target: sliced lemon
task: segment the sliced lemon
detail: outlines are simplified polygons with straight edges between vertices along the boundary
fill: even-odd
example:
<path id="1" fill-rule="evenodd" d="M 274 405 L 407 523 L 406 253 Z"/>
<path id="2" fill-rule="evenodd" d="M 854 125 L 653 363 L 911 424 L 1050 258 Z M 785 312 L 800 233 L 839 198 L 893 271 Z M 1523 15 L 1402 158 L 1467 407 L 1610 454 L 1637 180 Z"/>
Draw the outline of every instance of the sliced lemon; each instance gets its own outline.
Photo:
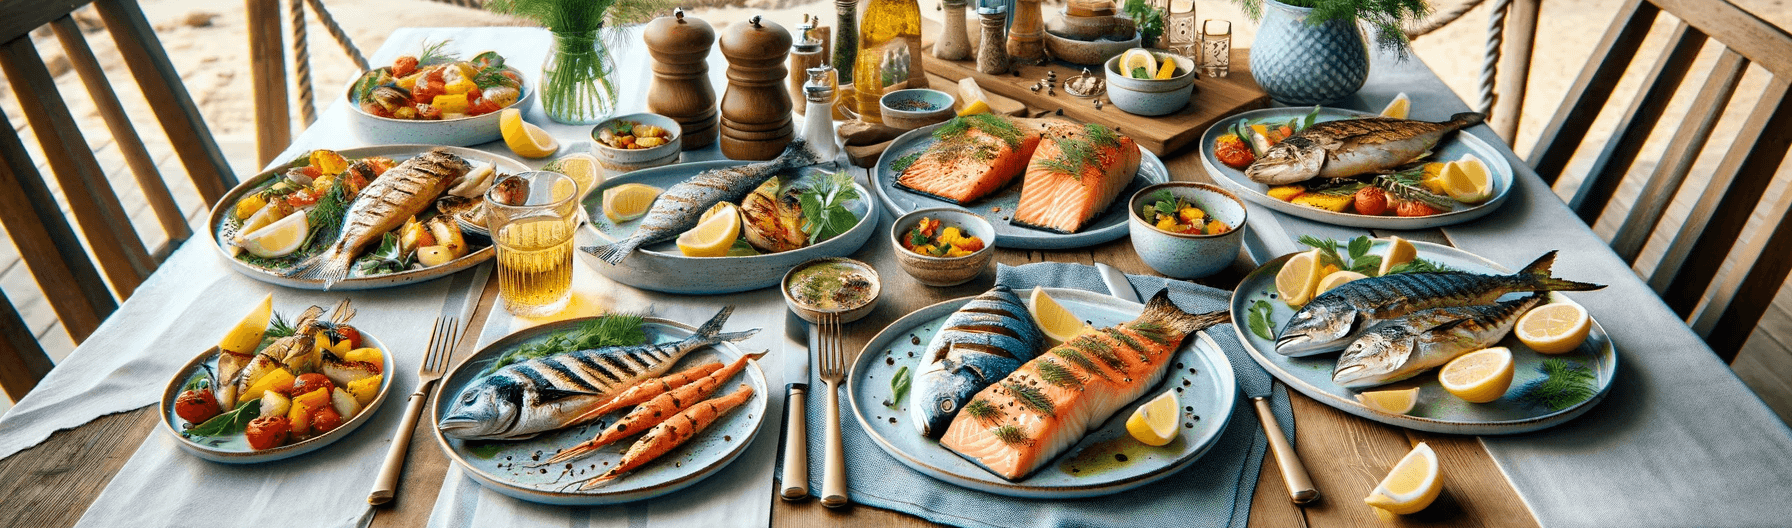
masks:
<path id="1" fill-rule="evenodd" d="M 1119 63 L 1121 73 L 1128 77 L 1148 79 L 1158 70 L 1158 64 L 1154 55 L 1142 48 L 1134 48 L 1124 52 Z M 1134 71 L 1143 68 L 1144 76 L 1135 76 Z"/>
<path id="2" fill-rule="evenodd" d="M 1298 254 L 1288 260 L 1276 276 L 1277 290 L 1283 301 L 1292 306 L 1303 305 L 1312 298 L 1321 278 L 1318 260 L 1319 250 L 1310 251 Z"/>
<path id="3" fill-rule="evenodd" d="M 1395 514 L 1405 515 L 1421 511 L 1432 503 L 1442 491 L 1439 464 L 1435 452 L 1422 441 L 1407 454 L 1364 500 L 1367 504 Z"/>
<path id="4" fill-rule="evenodd" d="M 1491 194 L 1491 183 L 1484 164 L 1478 159 L 1471 155 L 1461 160 L 1448 163 L 1438 177 L 1443 191 L 1453 199 L 1465 203 L 1479 203 L 1489 198 Z"/>
<path id="5" fill-rule="evenodd" d="M 701 222 L 694 228 L 681 234 L 676 241 L 677 246 L 686 257 L 716 257 L 725 256 L 735 240 L 740 234 L 740 220 L 738 212 L 730 203 L 730 208 L 722 209 Z"/>
<path id="6" fill-rule="evenodd" d="M 1029 303 L 1032 318 L 1046 336 L 1056 344 L 1066 342 L 1077 335 L 1087 326 L 1081 319 L 1053 299 L 1040 288 L 1036 287 L 1030 295 Z"/>
<path id="7" fill-rule="evenodd" d="M 626 222 L 639 218 L 647 213 L 655 199 L 663 190 L 659 188 L 639 183 L 625 183 L 605 190 L 602 196 L 602 207 L 605 217 L 614 223 Z"/>
<path id="8" fill-rule="evenodd" d="M 305 213 L 294 213 L 246 235 L 243 241 L 243 248 L 253 255 L 268 258 L 280 257 L 288 255 L 299 249 L 304 243 L 310 231 Z"/>
<path id="9" fill-rule="evenodd" d="M 1136 408 L 1126 422 L 1126 428 L 1131 436 L 1142 443 L 1152 446 L 1165 446 L 1176 438 L 1178 426 L 1180 422 L 1180 405 L 1173 391 L 1167 391 L 1161 395 Z"/>
<path id="10" fill-rule="evenodd" d="M 1397 119 L 1407 119 L 1409 115 L 1411 105 L 1411 101 L 1409 97 L 1405 92 L 1400 92 L 1380 113 L 1381 116 Z"/>
<path id="11" fill-rule="evenodd" d="M 218 346 L 223 350 L 240 354 L 251 354 L 259 344 L 271 319 L 272 309 L 272 295 L 269 294 L 221 339 Z"/>
<path id="12" fill-rule="evenodd" d="M 1478 192 L 1487 196 L 1491 196 L 1493 185 L 1491 176 L 1483 160 L 1472 154 L 1468 154 L 1454 162 L 1458 167 L 1470 180 L 1476 184 Z"/>
<path id="13" fill-rule="evenodd" d="M 1524 315 L 1516 324 L 1515 333 L 1520 341 L 1539 353 L 1557 354 L 1575 350 L 1585 341 L 1590 332 L 1591 320 L 1585 309 L 1575 303 L 1565 302 L 1545 305 L 1534 309 Z"/>
<path id="14" fill-rule="evenodd" d="M 1365 406 L 1375 410 L 1400 415 L 1407 414 L 1415 407 L 1420 388 L 1414 387 L 1409 389 L 1373 391 L 1360 393 L 1356 395 L 1357 400 Z"/>
<path id="15" fill-rule="evenodd" d="M 500 118 L 500 132 L 507 146 L 518 155 L 529 158 L 543 158 L 553 154 L 559 147 L 558 143 L 544 130 L 523 120 L 520 109 L 508 108 L 501 111 Z"/>
<path id="16" fill-rule="evenodd" d="M 1368 276 L 1354 271 L 1344 270 L 1332 272 L 1323 277 L 1317 286 L 1313 296 L 1321 294 L 1351 281 L 1368 278 Z"/>
<path id="17" fill-rule="evenodd" d="M 240 246 L 248 235 L 280 219 L 279 214 L 276 207 L 264 206 L 251 215 L 238 229 L 233 241 Z"/>
<path id="18" fill-rule="evenodd" d="M 1447 391 L 1466 401 L 1473 403 L 1486 403 L 1500 399 L 1510 386 L 1514 373 L 1514 365 L 1510 350 L 1504 347 L 1489 347 L 1457 358 L 1446 364 L 1439 374 L 1440 385 Z"/>
<path id="19" fill-rule="evenodd" d="M 574 153 L 562 157 L 543 167 L 543 170 L 558 172 L 567 175 L 577 186 L 580 200 L 593 189 L 604 181 L 603 174 L 599 167 L 597 159 L 589 154 L 583 153 Z"/>
<path id="20" fill-rule="evenodd" d="M 1397 236 L 1392 236 L 1389 240 L 1389 247 L 1387 252 L 1383 255 L 1381 263 L 1376 276 L 1385 276 L 1396 266 L 1410 262 L 1416 259 L 1416 248 L 1408 241 Z"/>

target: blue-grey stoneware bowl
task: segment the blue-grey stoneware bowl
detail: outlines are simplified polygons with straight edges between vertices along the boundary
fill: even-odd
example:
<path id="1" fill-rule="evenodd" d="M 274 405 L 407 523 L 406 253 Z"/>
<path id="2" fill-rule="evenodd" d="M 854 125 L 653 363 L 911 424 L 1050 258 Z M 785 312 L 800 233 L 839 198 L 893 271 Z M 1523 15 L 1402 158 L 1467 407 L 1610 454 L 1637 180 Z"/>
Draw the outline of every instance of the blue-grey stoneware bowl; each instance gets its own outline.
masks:
<path id="1" fill-rule="evenodd" d="M 1119 71 L 1119 61 L 1123 55 L 1117 55 L 1107 60 L 1104 66 L 1107 80 L 1107 92 L 1109 100 L 1123 111 L 1143 116 L 1160 116 L 1174 113 L 1190 104 L 1196 76 L 1195 63 L 1190 59 L 1166 53 L 1152 52 L 1158 60 L 1174 60 L 1182 73 L 1169 79 L 1134 79 Z"/>
<path id="2" fill-rule="evenodd" d="M 889 406 L 891 379 L 899 369 L 917 370 L 921 356 L 945 319 L 974 298 L 964 297 L 921 308 L 893 322 L 867 344 L 853 366 L 847 382 L 848 402 L 860 426 L 885 452 L 908 467 L 939 480 L 967 488 L 1011 497 L 1061 499 L 1108 495 L 1143 486 L 1173 474 L 1194 463 L 1216 443 L 1227 426 L 1238 395 L 1234 372 L 1224 351 L 1205 347 L 1194 335 L 1184 339 L 1170 359 L 1164 379 L 1138 399 L 1094 425 L 1094 429 L 1059 456 L 1022 480 L 1009 481 L 941 446 L 938 441 L 921 435 L 911 418 L 912 395 Z M 1177 437 L 1162 447 L 1149 447 L 1130 437 L 1124 425 L 1133 408 L 1168 391 L 1174 391 L 1183 411 Z M 1070 311 L 1099 329 L 1136 319 L 1144 306 L 1103 294 L 1074 289 L 1048 288 L 1044 291 Z"/>
<path id="3" fill-rule="evenodd" d="M 819 324 L 823 314 L 837 314 L 838 322 L 842 324 L 851 323 L 863 318 L 874 310 L 881 296 L 882 285 L 880 276 L 875 269 L 865 262 L 843 257 L 825 257 L 803 263 L 791 269 L 780 281 L 781 294 L 790 310 L 805 321 Z M 862 273 L 868 277 L 872 286 L 869 297 L 864 303 L 850 308 L 827 310 L 818 309 L 798 301 L 792 294 L 792 280 L 799 271 L 818 265 L 837 265 L 851 268 Z"/>
<path id="4" fill-rule="evenodd" d="M 1420 389 L 1416 406 L 1407 414 L 1393 414 L 1367 407 L 1356 400 L 1356 392 L 1333 383 L 1331 376 L 1339 354 L 1333 353 L 1291 358 L 1274 352 L 1274 339 L 1296 310 L 1278 299 L 1275 276 L 1294 253 L 1273 259 L 1246 276 L 1234 292 L 1229 308 L 1235 321 L 1249 321 L 1249 310 L 1260 302 L 1270 309 L 1268 322 L 1272 338 L 1256 335 L 1247 323 L 1234 325 L 1235 332 L 1252 359 L 1288 387 L 1331 407 L 1373 421 L 1420 431 L 1469 435 L 1519 434 L 1552 427 L 1584 414 L 1607 395 L 1617 372 L 1618 354 L 1610 338 L 1595 318 L 1587 340 L 1577 349 L 1553 356 L 1537 353 L 1509 334 L 1496 345 L 1511 349 L 1515 374 L 1509 389 L 1501 399 L 1486 403 L 1469 403 L 1446 392 L 1439 383 L 1434 370 L 1403 381 L 1368 390 Z M 1591 377 L 1586 398 L 1557 401 L 1556 409 L 1525 399 L 1526 386 L 1547 377 L 1542 368 L 1546 360 L 1557 361 L 1566 368 L 1585 369 Z M 1507 274 L 1508 268 L 1468 252 L 1446 246 L 1412 240 L 1417 256 L 1460 271 Z M 1368 254 L 1386 255 L 1391 241 L 1376 238 Z M 1560 292 L 1551 294 L 1552 303 L 1573 302 Z M 1509 294 L 1506 301 L 1525 294 Z M 1571 279 L 1591 279 L 1595 277 L 1564 277 Z"/>
<path id="5" fill-rule="evenodd" d="M 1172 278 L 1185 279 L 1205 277 L 1224 269 L 1236 259 L 1241 248 L 1247 212 L 1244 203 L 1232 193 L 1213 185 L 1195 182 L 1171 182 L 1148 186 L 1130 197 L 1130 231 L 1132 246 L 1141 259 L 1159 273 Z M 1166 191 L 1177 197 L 1188 201 L 1230 229 L 1219 234 L 1192 234 L 1172 233 L 1157 228 L 1151 220 L 1143 217 L 1143 210 L 1156 202 L 1159 191 Z"/>
<path id="6" fill-rule="evenodd" d="M 920 88 L 912 88 L 889 92 L 880 99 L 881 116 L 885 125 L 895 128 L 907 130 L 942 122 L 954 116 L 953 106 L 955 102 L 955 97 L 943 91 Z"/>
<path id="7" fill-rule="evenodd" d="M 1126 36 L 1117 38 L 1112 35 L 1103 35 L 1099 38 L 1088 40 L 1079 39 L 1066 35 L 1062 35 L 1049 29 L 1045 33 L 1045 44 L 1053 56 L 1066 62 L 1083 65 L 1099 65 L 1129 49 L 1140 47 L 1143 38 L 1136 31 Z"/>
<path id="8" fill-rule="evenodd" d="M 677 121 L 658 114 L 648 113 L 635 113 L 611 118 L 597 124 L 591 130 L 592 153 L 602 167 L 612 175 L 671 164 L 679 159 L 682 141 L 682 129 Z M 658 126 L 668 131 L 671 138 L 666 144 L 644 149 L 624 149 L 612 147 L 597 139 L 600 132 L 622 121 Z"/>
<path id="9" fill-rule="evenodd" d="M 899 264 L 908 274 L 923 284 L 942 287 L 959 285 L 974 279 L 986 269 L 994 254 L 996 235 L 994 227 L 984 218 L 955 207 L 941 207 L 916 210 L 903 215 L 894 222 L 889 239 Z M 985 246 L 969 255 L 955 257 L 939 257 L 919 254 L 904 248 L 901 240 L 924 217 L 941 221 L 942 230 L 947 227 L 957 227 L 968 236 L 975 236 L 982 240 Z"/>
<path id="10" fill-rule="evenodd" d="M 219 350 L 215 347 L 200 354 L 183 366 L 165 388 L 161 403 L 162 429 L 171 435 L 182 450 L 209 461 L 233 464 L 249 464 L 267 462 L 295 457 L 321 449 L 346 437 L 366 423 L 386 400 L 397 365 L 390 350 L 371 334 L 362 331 L 363 347 L 380 349 L 382 358 L 382 377 L 378 394 L 365 408 L 334 430 L 297 442 L 278 447 L 262 450 L 251 449 L 243 432 L 221 437 L 186 438 L 181 433 L 183 421 L 174 411 L 174 404 L 186 383 L 205 369 L 216 372 Z"/>
<path id="11" fill-rule="evenodd" d="M 419 144 L 453 146 L 472 146 L 501 139 L 499 120 L 502 109 L 482 115 L 449 120 L 408 120 L 380 117 L 362 111 L 353 89 L 359 75 L 344 89 L 348 100 L 350 127 L 358 138 L 370 144 Z M 527 108 L 534 91 L 532 83 L 524 81 L 518 100 L 505 108 Z M 506 67 L 521 78 L 525 78 L 520 71 L 512 67 Z"/>
<path id="12" fill-rule="evenodd" d="M 612 280 L 642 289 L 680 294 L 723 294 L 764 288 L 778 284 L 787 271 L 801 263 L 817 258 L 850 256 L 872 238 L 878 223 L 878 209 L 872 200 L 870 191 L 855 182 L 859 198 L 845 202 L 847 209 L 859 217 L 859 222 L 843 234 L 804 248 L 773 254 L 700 258 L 683 256 L 672 240 L 646 246 L 632 253 L 619 264 L 609 264 L 582 250 L 574 252 L 583 263 Z M 576 247 L 584 248 L 602 245 L 629 237 L 644 220 L 638 219 L 615 224 L 602 215 L 602 195 L 604 189 L 627 183 L 641 183 L 664 189 L 685 181 L 702 171 L 747 164 L 740 161 L 711 161 L 679 164 L 636 171 L 607 180 L 585 198 L 583 205 L 590 221 L 575 234 Z M 791 176 L 799 176 L 798 183 L 811 182 L 830 173 L 818 168 L 802 168 L 778 175 L 788 183 Z"/>
<path id="13" fill-rule="evenodd" d="M 439 393 L 431 407 L 428 426 L 446 455 L 463 471 L 489 489 L 520 500 L 556 505 L 583 506 L 614 504 L 658 497 L 686 488 L 725 468 L 753 442 L 767 409 L 767 385 L 759 363 L 751 360 L 744 370 L 727 381 L 712 397 L 723 397 L 745 388 L 754 391 L 750 399 L 701 431 L 684 444 L 604 486 L 582 491 L 568 483 L 601 475 L 607 466 L 617 463 L 633 438 L 579 460 L 546 468 L 532 468 L 528 465 L 593 437 L 605 425 L 627 414 L 622 410 L 582 426 L 546 432 L 530 439 L 515 441 L 470 441 L 445 437 L 438 425 L 465 387 L 481 378 L 481 372 L 503 353 L 578 329 L 593 318 L 587 317 L 535 326 L 506 336 L 467 357 L 443 378 Z M 730 363 L 744 354 L 734 343 L 722 343 L 690 352 L 671 368 L 670 373 L 708 362 Z M 650 317 L 644 326 L 649 343 L 666 344 L 686 338 L 694 332 L 694 325 Z"/>

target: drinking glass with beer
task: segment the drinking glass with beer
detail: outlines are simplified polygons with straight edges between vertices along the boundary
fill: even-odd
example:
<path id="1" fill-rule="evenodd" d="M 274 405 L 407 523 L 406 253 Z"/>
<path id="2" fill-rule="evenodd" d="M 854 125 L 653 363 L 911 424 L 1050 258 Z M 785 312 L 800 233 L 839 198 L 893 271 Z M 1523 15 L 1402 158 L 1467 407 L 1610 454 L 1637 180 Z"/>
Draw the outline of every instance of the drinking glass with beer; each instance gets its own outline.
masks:
<path id="1" fill-rule="evenodd" d="M 536 171 L 506 177 L 490 187 L 486 195 L 487 222 L 496 250 L 501 297 L 507 310 L 516 315 L 526 317 L 540 317 L 554 314 L 565 308 L 570 299 L 573 268 L 573 241 L 578 217 L 577 184 L 568 176 L 556 172 Z"/>

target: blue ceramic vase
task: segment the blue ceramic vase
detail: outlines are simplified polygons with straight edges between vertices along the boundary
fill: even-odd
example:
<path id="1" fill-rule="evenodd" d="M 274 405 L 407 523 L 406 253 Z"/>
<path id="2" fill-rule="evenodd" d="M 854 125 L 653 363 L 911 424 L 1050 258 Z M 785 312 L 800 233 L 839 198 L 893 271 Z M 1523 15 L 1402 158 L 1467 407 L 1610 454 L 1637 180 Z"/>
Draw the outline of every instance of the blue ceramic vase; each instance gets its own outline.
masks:
<path id="1" fill-rule="evenodd" d="M 1274 0 L 1263 0 L 1264 14 L 1249 56 L 1249 64 L 1254 78 L 1261 88 L 1277 102 L 1294 106 L 1323 105 L 1334 103 L 1356 92 L 1364 85 L 1369 69 L 1367 44 L 1361 31 L 1353 21 L 1334 20 L 1311 26 L 1305 20 L 1311 9 L 1293 6 Z"/>

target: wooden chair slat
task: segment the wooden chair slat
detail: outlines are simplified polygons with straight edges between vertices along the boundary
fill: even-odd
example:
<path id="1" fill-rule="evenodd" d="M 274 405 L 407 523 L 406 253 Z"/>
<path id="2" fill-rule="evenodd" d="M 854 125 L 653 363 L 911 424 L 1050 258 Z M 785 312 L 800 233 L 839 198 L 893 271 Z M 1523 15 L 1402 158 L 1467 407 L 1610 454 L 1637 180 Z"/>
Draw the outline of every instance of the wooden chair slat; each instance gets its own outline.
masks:
<path id="1" fill-rule="evenodd" d="M 1760 65 L 1777 77 L 1792 77 L 1792 33 L 1771 23 L 1728 2 L 1713 2 L 1709 0 L 1648 0 L 1708 35 L 1723 35 L 1722 41 L 1753 62 Z"/>
<path id="2" fill-rule="evenodd" d="M 8 1 L 6 16 L 0 18 L 0 42 L 5 42 L 28 35 L 32 31 L 87 4 L 93 0 L 37 0 L 33 1 Z"/>
<path id="3" fill-rule="evenodd" d="M 1779 213 L 1769 236 L 1757 236 L 1751 248 L 1753 254 L 1759 255 L 1734 289 L 1727 288 L 1720 294 L 1729 298 L 1718 298 L 1694 317 L 1694 329 L 1707 328 L 1706 341 L 1726 364 L 1734 360 L 1779 291 L 1792 269 L 1792 258 L 1788 258 L 1784 249 L 1792 246 L 1792 218 L 1788 218 L 1788 208 L 1792 206 L 1792 193 L 1783 193 L 1772 211 Z M 1780 126 L 1792 126 L 1791 122 Z"/>
<path id="4" fill-rule="evenodd" d="M 23 143 L 4 114 L 0 113 L 0 173 L 0 222 L 56 314 L 75 342 L 80 343 L 97 328 L 102 320 L 116 310 L 117 304 L 36 168 Z"/>
<path id="5" fill-rule="evenodd" d="M 1649 281 L 1670 307 L 1684 317 L 1691 314 L 1737 240 L 1792 142 L 1792 101 L 1787 97 L 1792 90 L 1792 77 L 1775 77 L 1743 125 L 1737 129 L 1737 137 L 1674 239 L 1674 243 Z"/>
<path id="6" fill-rule="evenodd" d="M 1644 79 L 1638 94 L 1616 125 L 1617 134 L 1605 143 L 1598 153 L 1587 176 L 1568 203 L 1588 226 L 1597 220 L 1626 176 L 1654 128 L 1707 40 L 1706 36 L 1682 22 L 1677 24 L 1669 40 L 1669 50 L 1661 55 Z"/>
<path id="7" fill-rule="evenodd" d="M 1612 93 L 1627 66 L 1636 54 L 1659 12 L 1658 8 L 1643 0 L 1629 0 L 1619 11 L 1616 19 L 1624 22 L 1612 25 L 1599 43 L 1589 63 L 1598 65 L 1584 70 L 1569 90 L 1561 108 L 1546 126 L 1528 162 L 1546 183 L 1553 184 L 1559 177 Z"/>
<path id="8" fill-rule="evenodd" d="M 282 44 L 280 9 L 278 0 L 246 0 L 251 68 L 252 89 L 255 100 L 257 131 L 256 138 L 258 165 L 266 166 L 291 143 L 290 114 L 288 102 L 285 54 Z"/>
<path id="9" fill-rule="evenodd" d="M 0 67 L 12 83 L 13 91 L 35 133 L 81 231 L 88 241 L 94 255 L 119 297 L 127 298 L 156 267 L 119 202 L 67 108 L 51 75 L 28 36 L 0 45 Z"/>
<path id="10" fill-rule="evenodd" d="M 1615 252 L 1627 262 L 1634 263 L 1673 197 L 1680 189 L 1695 162 L 1715 131 L 1716 125 L 1733 96 L 1750 61 L 1727 47 L 1718 58 L 1687 114 L 1687 121 L 1678 128 L 1670 142 L 1667 150 L 1616 233 L 1611 244 Z"/>
<path id="11" fill-rule="evenodd" d="M 124 63 L 128 66 L 204 202 L 214 203 L 239 182 L 229 166 L 156 35 L 135 0 L 95 0 L 93 4 L 116 41 Z"/>
<path id="12" fill-rule="evenodd" d="M 55 366 L 35 337 L 35 336 L 4 293 L 0 291 L 0 388 L 13 402 L 22 398 Z"/>
<path id="13" fill-rule="evenodd" d="M 72 17 L 64 17 L 52 22 L 51 26 L 72 66 L 82 80 L 149 205 L 172 243 L 177 244 L 191 236 L 191 230 L 150 155 L 129 119 L 92 51 Z"/>

